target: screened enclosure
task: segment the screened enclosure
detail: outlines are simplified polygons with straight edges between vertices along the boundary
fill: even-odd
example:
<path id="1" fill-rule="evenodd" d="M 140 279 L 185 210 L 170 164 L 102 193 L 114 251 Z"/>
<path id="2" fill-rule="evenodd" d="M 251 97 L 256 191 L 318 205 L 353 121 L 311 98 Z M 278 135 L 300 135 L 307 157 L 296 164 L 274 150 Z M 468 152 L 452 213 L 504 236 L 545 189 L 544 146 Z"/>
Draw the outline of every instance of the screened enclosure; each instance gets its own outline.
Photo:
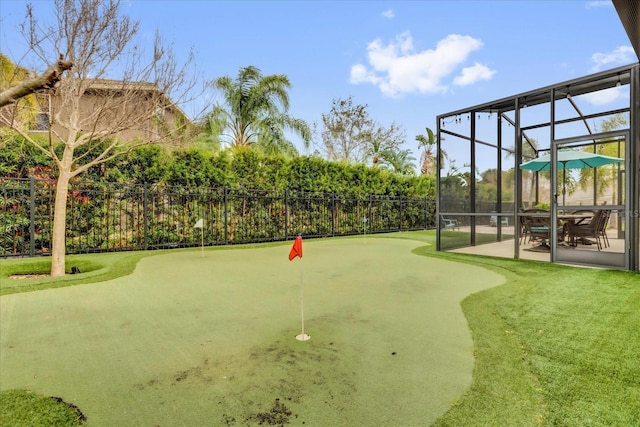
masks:
<path id="1" fill-rule="evenodd" d="M 437 250 L 466 252 L 486 255 L 618 268 L 639 271 L 639 250 L 640 111 L 640 64 L 632 64 L 438 116 L 438 138 L 437 215 L 440 223 L 437 234 Z"/>

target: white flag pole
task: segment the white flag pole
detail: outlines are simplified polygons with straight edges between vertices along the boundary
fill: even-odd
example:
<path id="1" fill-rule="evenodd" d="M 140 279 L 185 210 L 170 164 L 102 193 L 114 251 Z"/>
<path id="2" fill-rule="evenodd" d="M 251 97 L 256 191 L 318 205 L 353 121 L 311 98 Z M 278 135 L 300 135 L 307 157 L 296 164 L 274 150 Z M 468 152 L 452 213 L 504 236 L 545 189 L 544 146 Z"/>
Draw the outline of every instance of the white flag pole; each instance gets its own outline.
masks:
<path id="1" fill-rule="evenodd" d="M 366 245 L 366 232 L 367 218 L 364 214 L 361 220 L 363 224 L 363 230 L 364 242 Z"/>
<path id="2" fill-rule="evenodd" d="M 301 308 L 301 334 L 304 338 L 306 335 L 304 331 L 304 296 L 303 277 L 302 264 L 302 260 L 300 260 L 300 286 Z"/>
<path id="3" fill-rule="evenodd" d="M 301 334 L 297 335 L 296 339 L 300 341 L 305 341 L 310 340 L 311 337 L 305 333 L 304 326 L 304 294 L 303 279 L 303 275 L 302 258 L 300 258 L 300 288 L 301 310 Z"/>
<path id="4" fill-rule="evenodd" d="M 201 230 L 201 255 L 203 259 L 204 257 L 204 223 L 203 218 L 200 218 L 196 223 L 194 226 L 194 228 L 200 228 Z"/>

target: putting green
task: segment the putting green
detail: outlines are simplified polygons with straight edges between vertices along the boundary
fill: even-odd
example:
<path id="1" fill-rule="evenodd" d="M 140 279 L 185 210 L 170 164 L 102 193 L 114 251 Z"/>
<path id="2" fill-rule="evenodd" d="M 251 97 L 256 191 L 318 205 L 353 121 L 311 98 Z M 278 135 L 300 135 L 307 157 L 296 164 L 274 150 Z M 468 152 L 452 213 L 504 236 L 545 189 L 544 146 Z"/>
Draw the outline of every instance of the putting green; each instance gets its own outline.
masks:
<path id="1" fill-rule="evenodd" d="M 422 244 L 416 241 L 387 238 L 304 240 L 304 258 L 288 261 L 289 246 L 171 253 L 144 258 L 132 275 L 108 282 L 0 296 L 0 389 L 25 388 L 61 398 L 80 407 L 91 425 L 239 425 L 276 422 L 274 403 L 277 398 L 292 414 L 279 413 L 293 425 L 324 426 L 427 426 L 445 412 L 470 386 L 474 360 L 471 337 L 459 303 L 466 295 L 504 283 L 501 275 L 477 267 L 414 255 L 410 251 Z M 300 342 L 293 337 L 301 332 L 301 278 L 304 291 L 305 332 L 312 336 L 310 341 Z"/>

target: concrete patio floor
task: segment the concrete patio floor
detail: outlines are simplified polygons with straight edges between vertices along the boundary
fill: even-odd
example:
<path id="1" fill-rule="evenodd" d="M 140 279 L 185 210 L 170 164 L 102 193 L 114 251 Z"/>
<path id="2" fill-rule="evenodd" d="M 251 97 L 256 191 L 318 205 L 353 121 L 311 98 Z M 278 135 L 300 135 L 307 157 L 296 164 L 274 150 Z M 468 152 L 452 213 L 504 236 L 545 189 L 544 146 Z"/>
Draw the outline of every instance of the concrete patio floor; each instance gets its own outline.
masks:
<path id="1" fill-rule="evenodd" d="M 610 255 L 621 254 L 625 253 L 624 239 L 613 238 L 617 235 L 617 229 L 608 229 L 607 234 L 610 246 L 604 247 L 599 251 L 596 244 L 588 245 L 580 244 L 576 247 L 572 247 L 566 244 L 558 247 L 558 258 L 566 258 L 570 261 L 572 258 L 584 256 L 585 260 L 591 259 L 598 254 L 605 257 Z M 451 252 L 508 258 L 514 259 L 514 244 L 513 237 L 501 242 L 490 243 L 448 250 Z M 534 248 L 538 246 L 540 242 L 528 242 L 520 245 L 519 252 L 519 259 L 550 262 L 550 252 L 546 251 L 536 251 Z M 476 226 L 476 232 L 493 234 L 497 233 L 496 228 L 487 226 Z M 515 231 L 513 226 L 508 227 L 502 226 L 502 235 L 514 235 Z M 470 227 L 461 226 L 459 231 L 470 232 Z"/>

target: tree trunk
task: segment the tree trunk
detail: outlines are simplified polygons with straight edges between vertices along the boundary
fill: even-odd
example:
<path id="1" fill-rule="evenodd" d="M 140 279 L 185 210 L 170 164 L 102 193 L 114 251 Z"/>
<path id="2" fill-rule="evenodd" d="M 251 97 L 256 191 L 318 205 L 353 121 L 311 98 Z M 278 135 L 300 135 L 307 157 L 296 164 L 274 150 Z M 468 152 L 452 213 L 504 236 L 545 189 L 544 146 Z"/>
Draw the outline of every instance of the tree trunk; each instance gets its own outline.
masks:
<path id="1" fill-rule="evenodd" d="M 69 143 L 65 147 L 61 160 L 58 165 L 59 175 L 56 185 L 56 193 L 54 205 L 54 213 L 52 237 L 52 254 L 51 277 L 65 276 L 66 237 L 66 222 L 67 200 L 69 185 L 70 180 L 72 176 L 72 168 L 74 157 L 74 149 Z"/>
<path id="2" fill-rule="evenodd" d="M 67 199 L 69 183 L 70 178 L 69 173 L 64 173 L 62 170 L 57 181 L 54 208 L 54 214 L 52 236 L 52 248 L 51 277 L 65 276 L 66 235 L 66 221 Z"/>
<path id="3" fill-rule="evenodd" d="M 421 168 L 421 174 L 429 176 L 434 174 L 433 159 L 433 154 L 431 148 L 428 148 L 430 149 L 426 150 L 423 156 L 424 159 Z"/>

